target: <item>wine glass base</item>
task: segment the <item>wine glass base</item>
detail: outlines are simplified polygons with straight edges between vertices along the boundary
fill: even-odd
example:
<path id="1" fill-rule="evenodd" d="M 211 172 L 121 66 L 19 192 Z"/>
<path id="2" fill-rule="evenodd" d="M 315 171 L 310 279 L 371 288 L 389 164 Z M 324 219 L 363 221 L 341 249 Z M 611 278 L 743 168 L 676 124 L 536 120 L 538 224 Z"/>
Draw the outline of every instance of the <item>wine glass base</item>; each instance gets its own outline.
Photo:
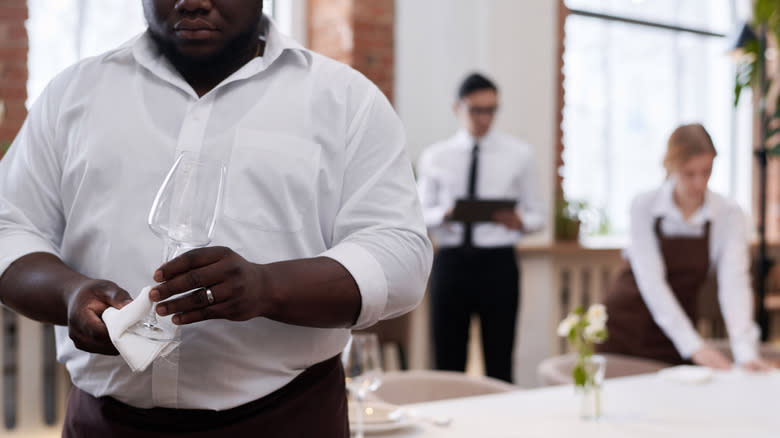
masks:
<path id="1" fill-rule="evenodd" d="M 159 325 L 150 324 L 144 321 L 140 321 L 126 330 L 131 333 L 155 341 L 170 341 L 175 339 L 176 332 L 175 328 L 167 329 Z"/>

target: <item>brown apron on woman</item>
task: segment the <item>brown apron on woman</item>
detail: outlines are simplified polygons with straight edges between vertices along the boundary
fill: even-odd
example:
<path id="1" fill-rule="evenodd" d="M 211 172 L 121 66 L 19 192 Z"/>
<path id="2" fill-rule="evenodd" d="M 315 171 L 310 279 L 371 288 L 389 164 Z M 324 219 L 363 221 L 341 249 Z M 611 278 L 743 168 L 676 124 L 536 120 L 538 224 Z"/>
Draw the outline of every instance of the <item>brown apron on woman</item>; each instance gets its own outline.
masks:
<path id="1" fill-rule="evenodd" d="M 284 387 L 262 398 L 225 411 L 191 410 L 162 408 L 140 409 L 122 403 L 110 397 L 95 398 L 75 387 L 70 394 L 62 438 L 102 437 L 106 438 L 145 437 L 154 438 L 177 437 L 208 438 L 215 437 L 270 437 L 301 438 L 318 437 L 349 438 L 349 430 L 344 372 L 339 355 L 309 368 Z"/>
<path id="2" fill-rule="evenodd" d="M 630 265 L 623 269 L 604 301 L 608 314 L 607 326 L 609 333 L 609 338 L 605 343 L 597 346 L 597 352 L 614 353 L 651 359 L 677 365 L 690 362 L 684 361 L 671 341 L 655 322 L 640 293 Z M 710 222 L 705 223 L 705 231 L 703 237 L 663 237 L 661 230 L 661 217 L 655 221 L 655 232 L 666 268 L 666 279 L 679 303 L 690 320 L 695 323 L 697 319 L 697 306 L 699 291 L 706 279 L 709 268 L 709 246 Z"/>

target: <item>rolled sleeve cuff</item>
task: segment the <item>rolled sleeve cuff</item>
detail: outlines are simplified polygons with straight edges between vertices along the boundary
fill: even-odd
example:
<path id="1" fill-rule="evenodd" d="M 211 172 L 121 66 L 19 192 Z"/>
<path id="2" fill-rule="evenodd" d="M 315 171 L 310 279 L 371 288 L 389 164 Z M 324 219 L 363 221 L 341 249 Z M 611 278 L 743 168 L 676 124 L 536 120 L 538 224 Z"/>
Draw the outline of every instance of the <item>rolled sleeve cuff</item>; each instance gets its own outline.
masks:
<path id="1" fill-rule="evenodd" d="M 743 364 L 755 360 L 759 358 L 759 340 L 760 333 L 758 327 L 752 327 L 749 333 L 746 334 L 738 339 L 733 339 L 731 343 L 731 347 L 734 359 L 737 364 Z"/>
<path id="2" fill-rule="evenodd" d="M 690 359 L 694 353 L 696 353 L 704 344 L 704 343 L 700 336 L 694 331 L 683 336 L 677 338 L 679 339 L 672 339 L 680 355 L 684 359 Z"/>
<path id="3" fill-rule="evenodd" d="M 520 210 L 518 208 L 517 212 L 521 219 L 523 223 L 523 231 L 528 233 L 540 231 L 544 228 L 545 219 L 542 215 Z"/>
<path id="4" fill-rule="evenodd" d="M 442 206 L 440 207 L 433 207 L 429 208 L 424 211 L 424 217 L 425 225 L 430 228 L 437 227 L 442 225 L 444 221 L 444 217 L 449 207 Z"/>
<path id="5" fill-rule="evenodd" d="M 322 256 L 328 257 L 338 262 L 347 269 L 357 283 L 361 296 L 361 310 L 357 322 L 352 328 L 359 329 L 369 327 L 380 320 L 386 307 L 388 296 L 388 287 L 384 271 L 379 263 L 371 253 L 359 245 L 348 242 L 344 242 L 324 252 Z"/>
<path id="6" fill-rule="evenodd" d="M 2 276 L 10 265 L 18 259 L 28 254 L 39 252 L 44 252 L 59 256 L 58 251 L 46 240 L 40 237 L 27 234 L 12 234 L 0 237 L 0 247 L 4 249 L 0 253 L 0 276 Z"/>

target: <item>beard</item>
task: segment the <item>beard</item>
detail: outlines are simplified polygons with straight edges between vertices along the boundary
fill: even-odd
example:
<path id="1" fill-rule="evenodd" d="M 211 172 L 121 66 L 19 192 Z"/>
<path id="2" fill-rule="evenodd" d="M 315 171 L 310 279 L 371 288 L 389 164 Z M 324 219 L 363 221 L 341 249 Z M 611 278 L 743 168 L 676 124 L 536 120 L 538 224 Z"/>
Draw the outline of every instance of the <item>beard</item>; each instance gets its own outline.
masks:
<path id="1" fill-rule="evenodd" d="M 199 57 L 183 54 L 173 42 L 154 32 L 149 28 L 148 32 L 161 54 L 167 58 L 179 72 L 185 75 L 189 73 L 196 73 L 200 76 L 207 76 L 218 75 L 236 65 L 237 60 L 246 54 L 248 50 L 255 50 L 255 45 L 259 42 L 258 35 L 260 35 L 261 19 L 257 19 L 249 26 L 227 42 L 223 48 L 211 54 Z"/>

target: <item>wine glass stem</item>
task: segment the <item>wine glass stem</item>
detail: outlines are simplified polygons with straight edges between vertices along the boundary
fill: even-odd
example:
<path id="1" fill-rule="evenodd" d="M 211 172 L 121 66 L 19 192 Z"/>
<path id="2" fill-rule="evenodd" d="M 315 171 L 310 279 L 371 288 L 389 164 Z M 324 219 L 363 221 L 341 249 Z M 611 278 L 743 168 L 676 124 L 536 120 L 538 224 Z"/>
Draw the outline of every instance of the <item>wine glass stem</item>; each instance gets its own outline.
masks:
<path id="1" fill-rule="evenodd" d="M 356 393 L 357 408 L 356 411 L 356 421 L 357 429 L 356 433 L 355 438 L 364 438 L 364 408 L 365 392 L 362 390 L 358 390 Z"/>
<path id="2" fill-rule="evenodd" d="M 172 239 L 164 238 L 163 264 L 179 255 L 181 249 L 181 245 Z M 142 321 L 142 324 L 147 327 L 154 328 L 158 324 L 156 312 L 156 305 L 153 305 L 151 309 L 147 314 Z"/>
<path id="3" fill-rule="evenodd" d="M 165 246 L 163 256 L 163 263 L 167 262 L 174 258 L 178 256 L 182 248 L 181 244 L 169 238 L 165 238 L 164 241 Z"/>

